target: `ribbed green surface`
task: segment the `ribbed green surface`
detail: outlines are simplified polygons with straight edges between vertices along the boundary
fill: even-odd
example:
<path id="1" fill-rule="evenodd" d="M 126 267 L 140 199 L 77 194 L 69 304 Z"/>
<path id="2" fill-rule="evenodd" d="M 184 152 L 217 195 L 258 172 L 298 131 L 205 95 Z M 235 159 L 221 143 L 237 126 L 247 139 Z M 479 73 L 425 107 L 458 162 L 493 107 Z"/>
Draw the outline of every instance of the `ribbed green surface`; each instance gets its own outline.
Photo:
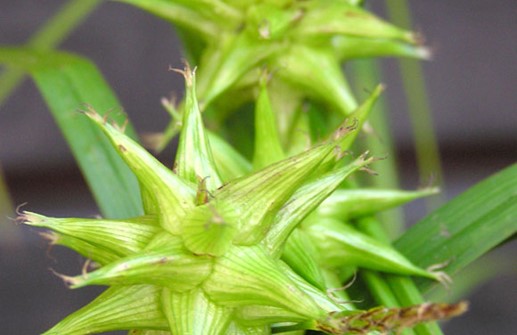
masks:
<path id="1" fill-rule="evenodd" d="M 396 241 L 395 246 L 416 264 L 425 267 L 442 263 L 446 266 L 443 270 L 452 275 L 463 268 L 482 255 L 505 241 L 517 232 L 517 165 L 514 164 L 471 188 L 434 212 L 412 227 Z M 419 281 L 417 286 L 424 291 L 433 284 L 429 282 Z"/>
<path id="2" fill-rule="evenodd" d="M 110 288 L 85 307 L 62 320 L 57 326 L 44 333 L 44 335 L 76 335 L 98 333 L 121 329 L 167 329 L 168 326 L 167 321 L 161 310 L 158 308 L 160 301 L 159 289 L 151 286 L 142 285 Z"/>

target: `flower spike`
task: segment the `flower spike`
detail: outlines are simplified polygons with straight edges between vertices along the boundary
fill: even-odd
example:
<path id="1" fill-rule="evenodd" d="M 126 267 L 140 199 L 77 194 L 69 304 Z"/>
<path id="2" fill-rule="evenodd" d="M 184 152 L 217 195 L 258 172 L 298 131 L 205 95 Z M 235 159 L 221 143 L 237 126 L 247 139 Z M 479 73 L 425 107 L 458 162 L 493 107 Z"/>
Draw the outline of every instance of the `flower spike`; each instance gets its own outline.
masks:
<path id="1" fill-rule="evenodd" d="M 221 186 L 222 182 L 214 162 L 208 138 L 204 128 L 196 96 L 196 78 L 195 69 L 192 71 L 187 63 L 183 71 L 174 70 L 184 75 L 186 87 L 186 93 L 183 117 L 183 126 L 180 135 L 176 157 L 174 170 L 180 177 L 193 183 L 197 182 L 200 177 L 204 180 L 208 191 L 212 191 Z"/>
<path id="2" fill-rule="evenodd" d="M 144 205 L 147 214 L 156 214 L 158 217 L 162 226 L 174 234 L 178 234 L 180 230 L 179 223 L 181 219 L 189 208 L 192 208 L 195 196 L 195 189 L 188 183 L 184 181 L 162 165 L 159 161 L 146 151 L 142 147 L 109 124 L 98 114 L 94 111 L 90 109 L 85 113 L 108 137 L 114 146 L 133 172 L 137 177 L 141 186 Z"/>
<path id="3" fill-rule="evenodd" d="M 167 321 L 163 313 L 159 307 L 160 295 L 159 297 L 160 289 L 147 285 L 135 285 L 137 286 L 116 287 L 110 288 L 104 292 L 92 302 L 86 306 L 65 318 L 58 324 L 42 335 L 65 335 L 92 334 L 122 329 L 129 330 L 134 328 L 153 329 L 168 329 Z"/>

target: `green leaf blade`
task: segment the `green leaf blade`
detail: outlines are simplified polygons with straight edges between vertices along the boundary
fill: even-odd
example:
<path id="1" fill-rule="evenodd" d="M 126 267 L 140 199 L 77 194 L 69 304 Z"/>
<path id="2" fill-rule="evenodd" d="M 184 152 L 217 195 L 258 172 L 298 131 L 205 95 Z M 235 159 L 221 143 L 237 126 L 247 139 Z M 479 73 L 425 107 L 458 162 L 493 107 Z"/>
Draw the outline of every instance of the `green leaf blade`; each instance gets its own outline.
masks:
<path id="1" fill-rule="evenodd" d="M 406 232 L 395 244 L 397 248 L 416 264 L 423 267 L 445 262 L 450 262 L 445 270 L 449 274 L 455 273 L 517 232 L 517 164 L 514 164 L 501 172 L 485 180 L 459 196 L 418 223 Z M 418 281 L 418 286 L 422 289 L 428 289 L 431 283 Z"/>
<path id="2" fill-rule="evenodd" d="M 97 203 L 105 216 L 111 218 L 124 218 L 137 216 L 143 213 L 140 197 L 139 187 L 134 176 L 98 129 L 76 110 L 86 103 L 102 112 L 119 108 L 120 104 L 95 66 L 87 60 L 67 53 L 46 52 L 19 48 L 0 48 L 0 63 L 7 63 L 30 72 L 51 112 L 69 145 L 91 189 Z M 126 116 L 122 113 L 113 116 L 120 121 L 126 121 Z M 128 133 L 135 137 L 134 133 L 128 128 Z"/>

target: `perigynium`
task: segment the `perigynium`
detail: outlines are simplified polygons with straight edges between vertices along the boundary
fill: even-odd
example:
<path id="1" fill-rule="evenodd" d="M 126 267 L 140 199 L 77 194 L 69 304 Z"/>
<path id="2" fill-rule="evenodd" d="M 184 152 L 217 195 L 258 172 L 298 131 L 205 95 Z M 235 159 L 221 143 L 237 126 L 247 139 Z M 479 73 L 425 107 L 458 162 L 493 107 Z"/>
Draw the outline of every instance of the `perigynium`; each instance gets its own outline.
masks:
<path id="1" fill-rule="evenodd" d="M 347 77 L 343 72 L 343 65 L 355 59 L 390 56 L 426 59 L 430 57 L 430 51 L 421 44 L 420 36 L 383 20 L 362 8 L 362 1 L 344 0 L 187 0 L 154 1 L 140 0 L 119 0 L 147 11 L 174 24 L 183 45 L 183 53 L 186 59 L 197 67 L 197 91 L 201 109 L 210 128 L 222 132 L 229 116 L 234 115 L 245 103 L 256 102 L 256 91 L 260 84 L 264 69 L 273 74 L 269 81 L 269 97 L 278 121 L 278 131 L 283 148 L 290 153 L 299 149 L 294 138 L 302 134 L 299 129 L 309 132 L 317 131 L 323 136 L 337 125 L 333 122 L 321 130 L 315 124 L 309 125 L 300 111 L 307 102 L 316 102 L 325 106 L 316 119 L 324 119 L 326 114 L 334 114 L 332 121 L 346 117 L 356 109 L 358 104 Z M 169 108 L 174 119 L 162 138 L 155 139 L 157 148 L 162 149 L 179 130 L 180 116 Z M 272 147 L 270 154 L 275 155 L 278 151 Z"/>
<path id="2" fill-rule="evenodd" d="M 231 157 L 235 154 L 227 144 L 212 147 L 210 138 L 216 138 L 205 130 L 196 98 L 194 73 L 187 68 L 184 72 L 187 90 L 176 161 L 172 170 L 163 165 L 137 143 L 124 135 L 122 129 L 90 109 L 84 112 L 104 133 L 139 181 L 145 216 L 119 220 L 70 218 L 52 218 L 25 211 L 20 218 L 27 224 L 51 229 L 52 233 L 43 233 L 52 243 L 72 248 L 92 261 L 92 271 L 75 276 L 58 275 L 73 288 L 96 284 L 110 287 L 91 303 L 63 320 L 44 334 L 76 335 L 128 329 L 133 334 L 264 334 L 294 330 L 313 329 L 332 334 L 349 334 L 386 333 L 423 322 L 451 317 L 461 313 L 467 308 L 464 303 L 453 305 L 427 304 L 402 308 L 376 308 L 364 311 L 357 310 L 342 291 L 335 295 L 345 277 L 338 277 L 344 268 L 353 270 L 357 267 L 442 280 L 446 278 L 437 273 L 418 268 L 391 247 L 361 233 L 345 222 L 426 194 L 433 191 L 407 193 L 395 191 L 378 202 L 375 191 L 342 188 L 343 182 L 357 170 L 366 170 L 375 160 L 366 153 L 354 159 L 347 151 L 382 88 L 378 88 L 328 139 L 288 157 L 280 150 L 268 157 L 271 138 L 261 139 L 261 132 L 274 128 L 274 118 L 267 117 L 267 94 L 256 112 L 266 121 L 256 123 L 257 144 L 252 170 L 236 176 L 238 162 Z"/>

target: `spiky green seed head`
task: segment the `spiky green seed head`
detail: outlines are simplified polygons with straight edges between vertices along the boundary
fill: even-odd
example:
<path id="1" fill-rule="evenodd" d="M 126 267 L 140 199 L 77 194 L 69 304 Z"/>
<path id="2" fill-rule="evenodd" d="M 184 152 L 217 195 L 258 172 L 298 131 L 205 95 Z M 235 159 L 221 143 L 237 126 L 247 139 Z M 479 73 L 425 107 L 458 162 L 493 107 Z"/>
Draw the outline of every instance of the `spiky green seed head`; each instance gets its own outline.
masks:
<path id="1" fill-rule="evenodd" d="M 140 331 L 167 331 L 173 334 L 267 334 L 275 327 L 283 327 L 285 323 L 298 324 L 299 328 L 316 329 L 336 334 L 345 333 L 342 320 L 353 320 L 346 312 L 350 307 L 337 301 L 327 292 L 329 283 L 324 274 L 329 266 L 345 266 L 350 258 L 353 265 L 428 277 L 432 275 L 414 266 L 394 250 L 358 233 L 332 217 L 325 218 L 316 210 L 348 176 L 374 161 L 365 155 L 353 160 L 344 161 L 342 151 L 350 144 L 346 138 L 352 134 L 341 127 L 326 141 L 290 157 L 274 156 L 271 162 L 261 158 L 261 168 L 236 178 L 227 179 L 220 176 L 215 157 L 233 155 L 229 152 L 214 154 L 196 101 L 194 73 L 186 68 L 187 99 L 175 170 L 168 169 L 122 131 L 91 109 L 85 113 L 104 133 L 140 182 L 145 216 L 118 220 L 96 219 L 59 219 L 28 212 L 22 214 L 21 219 L 30 225 L 52 229 L 52 242 L 70 247 L 98 264 L 100 268 L 73 277 L 60 275 L 73 289 L 89 285 L 105 285 L 111 287 L 90 304 L 69 316 L 45 334 L 76 335 L 123 329 Z M 401 320 L 384 325 L 392 329 L 410 324 Z M 383 252 L 375 258 L 366 252 L 371 245 Z M 360 109 L 356 116 L 362 119 L 368 114 Z M 378 330 L 369 326 L 365 323 L 363 330 Z M 340 256 L 339 252 L 349 252 L 350 256 Z M 266 128 L 275 129 L 273 125 L 258 125 Z M 268 150 L 258 143 L 257 150 Z"/>

